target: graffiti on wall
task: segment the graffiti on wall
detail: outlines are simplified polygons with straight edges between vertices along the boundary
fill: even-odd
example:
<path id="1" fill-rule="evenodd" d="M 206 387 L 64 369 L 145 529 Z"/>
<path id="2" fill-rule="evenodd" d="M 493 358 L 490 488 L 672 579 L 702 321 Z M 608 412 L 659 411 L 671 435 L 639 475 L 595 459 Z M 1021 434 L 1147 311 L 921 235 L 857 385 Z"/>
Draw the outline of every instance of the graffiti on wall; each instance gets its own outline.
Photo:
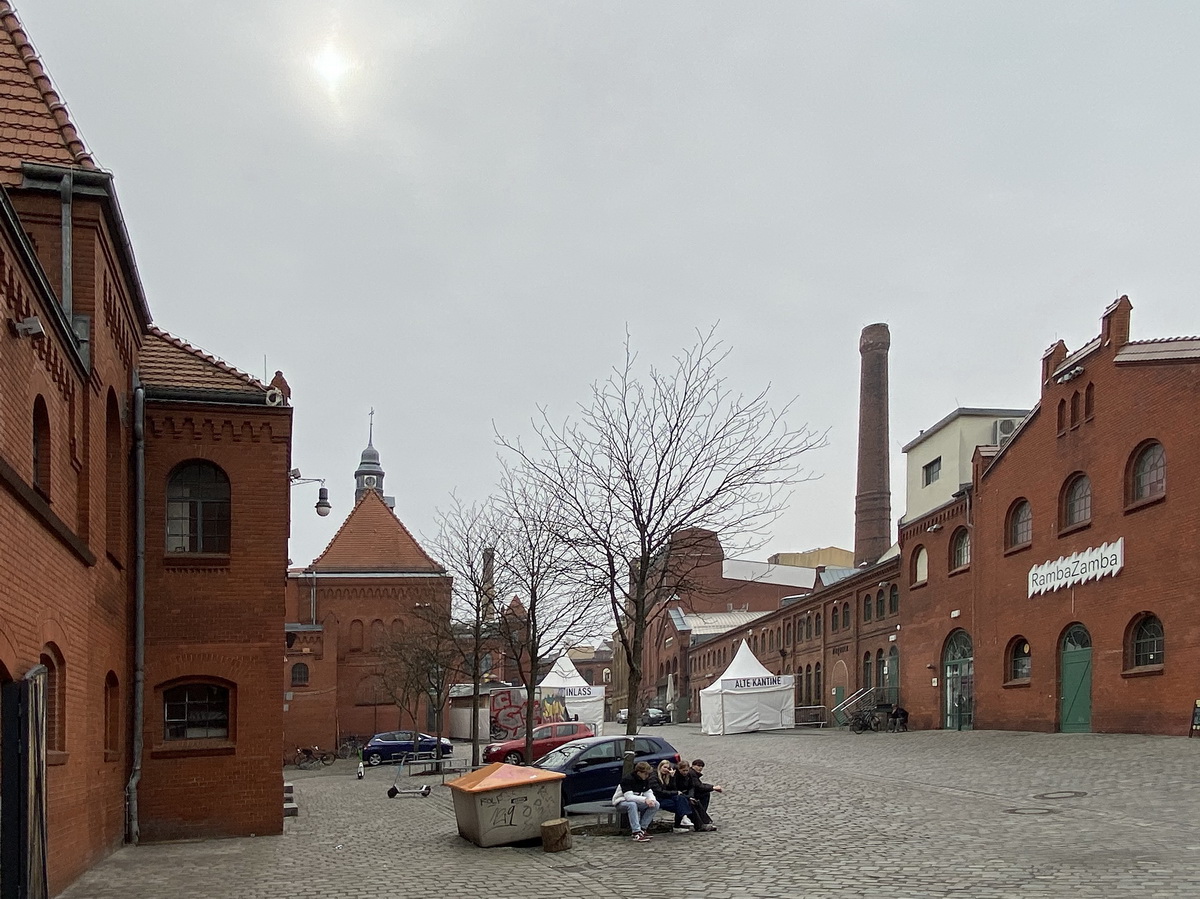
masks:
<path id="1" fill-rule="evenodd" d="M 525 732 L 526 703 L 524 689 L 493 690 L 490 697 L 490 735 L 493 740 L 501 741 L 523 737 Z M 545 723 L 572 720 L 564 694 L 556 692 L 544 695 L 535 701 L 533 726 Z"/>

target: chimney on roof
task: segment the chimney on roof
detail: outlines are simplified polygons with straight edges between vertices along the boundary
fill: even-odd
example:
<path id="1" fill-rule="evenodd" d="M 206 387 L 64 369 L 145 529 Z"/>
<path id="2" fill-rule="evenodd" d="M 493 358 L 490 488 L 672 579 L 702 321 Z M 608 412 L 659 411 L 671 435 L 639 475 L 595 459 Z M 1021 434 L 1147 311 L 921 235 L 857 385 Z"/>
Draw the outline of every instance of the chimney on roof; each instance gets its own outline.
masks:
<path id="1" fill-rule="evenodd" d="M 855 509 L 855 566 L 875 562 L 890 546 L 891 509 L 890 504 L 888 366 L 888 354 L 890 347 L 890 330 L 884 322 L 865 326 L 860 337 L 860 353 L 861 357 L 857 489 Z"/>
<path id="2" fill-rule="evenodd" d="M 1106 346 L 1111 344 L 1114 349 L 1119 349 L 1129 341 L 1130 325 L 1130 313 L 1132 306 L 1127 296 L 1123 295 L 1105 310 L 1102 319 L 1102 344 Z"/>

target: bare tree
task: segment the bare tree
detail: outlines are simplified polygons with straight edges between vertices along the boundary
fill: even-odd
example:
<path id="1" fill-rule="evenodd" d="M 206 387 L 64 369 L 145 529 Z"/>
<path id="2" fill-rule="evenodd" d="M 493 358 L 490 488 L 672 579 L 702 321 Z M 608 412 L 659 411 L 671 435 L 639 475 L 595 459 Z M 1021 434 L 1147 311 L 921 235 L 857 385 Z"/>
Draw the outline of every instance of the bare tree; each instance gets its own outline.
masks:
<path id="1" fill-rule="evenodd" d="M 798 464 L 802 453 L 823 445 L 826 439 L 805 427 L 791 428 L 785 419 L 790 404 L 775 412 L 767 401 L 768 388 L 750 397 L 735 393 L 718 372 L 729 352 L 710 330 L 699 335 L 696 344 L 675 358 L 671 370 L 650 368 L 643 382 L 635 371 L 637 359 L 626 336 L 624 364 L 593 386 L 590 403 L 580 408 L 577 418 L 555 425 L 543 408 L 534 426 L 538 445 L 527 451 L 520 443 L 497 436 L 501 446 L 515 453 L 556 513 L 555 527 L 572 548 L 571 563 L 585 590 L 606 596 L 629 672 L 627 735 L 636 734 L 639 718 L 643 651 L 648 625 L 655 611 L 683 587 L 697 562 L 690 559 L 688 535 L 708 531 L 748 545 L 761 539 L 765 529 L 779 515 L 794 485 L 805 479 Z"/>
<path id="2" fill-rule="evenodd" d="M 518 596 L 501 610 L 499 633 L 516 668 L 517 676 L 525 691 L 525 761 L 531 761 L 537 684 L 548 663 L 584 638 L 594 635 L 607 616 L 607 605 L 598 603 L 588 584 L 575 576 L 573 551 L 565 542 L 557 522 L 559 514 L 554 497 L 541 482 L 522 469 L 505 471 L 498 499 L 503 525 L 497 548 L 496 567 L 503 571 L 503 580 Z"/>
<path id="3" fill-rule="evenodd" d="M 426 702 L 433 713 L 438 758 L 441 754 L 441 738 L 444 732 L 444 712 L 449 700 L 449 692 L 458 672 L 459 650 L 447 608 L 444 603 L 420 603 L 414 610 L 415 619 L 410 626 L 395 634 L 380 650 L 380 675 L 385 688 L 400 708 L 411 716 L 415 723 L 422 702 Z"/>
<path id="4" fill-rule="evenodd" d="M 490 500 L 481 504 L 464 505 L 457 496 L 452 496 L 449 508 L 437 512 L 438 535 L 431 544 L 434 553 L 453 575 L 452 622 L 457 639 L 456 644 L 462 670 L 471 677 L 472 686 L 471 723 L 472 767 L 479 765 L 480 739 L 478 721 L 481 698 L 481 686 L 485 673 L 483 663 L 489 649 L 497 640 L 496 580 L 494 560 L 495 548 L 500 538 L 498 515 Z"/>

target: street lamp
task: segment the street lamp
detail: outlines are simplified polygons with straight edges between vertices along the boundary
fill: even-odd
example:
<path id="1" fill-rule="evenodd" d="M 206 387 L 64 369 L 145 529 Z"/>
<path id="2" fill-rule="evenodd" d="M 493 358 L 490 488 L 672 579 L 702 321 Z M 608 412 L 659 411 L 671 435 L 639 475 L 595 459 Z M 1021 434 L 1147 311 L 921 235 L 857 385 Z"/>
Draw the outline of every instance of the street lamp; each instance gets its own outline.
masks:
<path id="1" fill-rule="evenodd" d="M 332 507 L 329 501 L 328 490 L 324 485 L 326 480 L 319 478 L 303 478 L 299 469 L 294 467 L 289 473 L 290 481 L 292 486 L 304 484 L 319 483 L 318 499 L 315 505 L 315 510 L 320 517 L 326 517 L 330 514 Z"/>

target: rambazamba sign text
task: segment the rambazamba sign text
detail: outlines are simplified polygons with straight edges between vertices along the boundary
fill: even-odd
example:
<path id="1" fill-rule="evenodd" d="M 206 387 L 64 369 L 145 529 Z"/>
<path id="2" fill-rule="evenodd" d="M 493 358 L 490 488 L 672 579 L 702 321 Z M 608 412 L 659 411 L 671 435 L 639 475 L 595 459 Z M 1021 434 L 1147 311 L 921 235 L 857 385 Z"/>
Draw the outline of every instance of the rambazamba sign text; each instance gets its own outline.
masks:
<path id="1" fill-rule="evenodd" d="M 1089 548 L 1074 554 L 1034 566 L 1030 570 L 1028 576 L 1028 596 L 1050 592 L 1107 576 L 1114 576 L 1123 569 L 1124 557 L 1124 541 L 1123 537 L 1112 543 L 1105 543 L 1098 547 Z"/>

